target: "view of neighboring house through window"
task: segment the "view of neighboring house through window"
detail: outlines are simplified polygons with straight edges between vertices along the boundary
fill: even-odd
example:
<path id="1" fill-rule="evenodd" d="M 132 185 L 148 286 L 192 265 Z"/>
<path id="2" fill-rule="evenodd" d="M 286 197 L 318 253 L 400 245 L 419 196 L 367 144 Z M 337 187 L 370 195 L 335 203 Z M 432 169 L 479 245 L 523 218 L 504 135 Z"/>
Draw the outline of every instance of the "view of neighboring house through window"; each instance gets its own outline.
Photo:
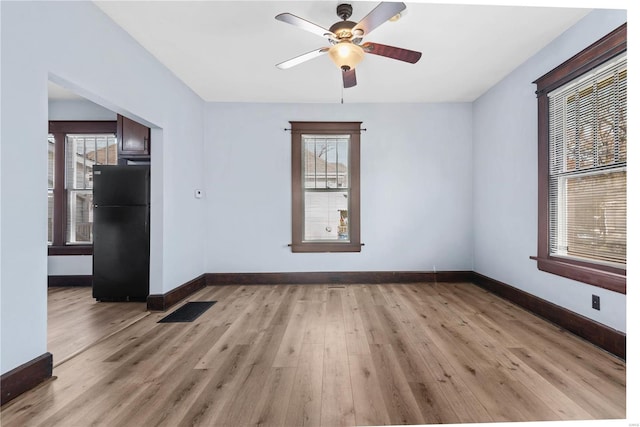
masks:
<path id="1" fill-rule="evenodd" d="M 349 240 L 348 215 L 349 183 L 348 157 L 349 135 L 326 136 L 322 135 L 303 135 L 304 165 L 303 163 L 305 220 L 304 235 L 304 241 L 337 240 Z"/>
<path id="2" fill-rule="evenodd" d="M 538 99 L 539 188 L 538 251 L 536 259 L 541 270 L 626 294 L 627 228 L 627 83 L 626 29 L 625 24 L 536 80 Z"/>
<path id="3" fill-rule="evenodd" d="M 117 164 L 117 141 L 115 131 L 115 122 L 51 122 L 49 138 L 49 244 L 61 253 L 75 253 L 84 246 L 90 248 L 92 241 L 93 203 L 93 169 L 94 165 Z M 74 129 L 82 130 L 96 130 L 96 132 L 74 132 Z M 73 123 L 80 123 L 75 129 Z"/>
<path id="4" fill-rule="evenodd" d="M 294 252 L 323 252 L 360 251 L 359 206 L 359 156 L 360 122 L 292 122 L 292 165 L 293 237 L 292 248 Z"/>
<path id="5" fill-rule="evenodd" d="M 117 165 L 117 148 L 115 135 L 100 134 L 88 135 L 78 135 L 68 134 L 66 142 L 66 153 L 67 225 L 66 244 L 88 244 L 92 243 L 93 203 L 92 189 L 93 185 L 93 166 L 107 164 Z"/>

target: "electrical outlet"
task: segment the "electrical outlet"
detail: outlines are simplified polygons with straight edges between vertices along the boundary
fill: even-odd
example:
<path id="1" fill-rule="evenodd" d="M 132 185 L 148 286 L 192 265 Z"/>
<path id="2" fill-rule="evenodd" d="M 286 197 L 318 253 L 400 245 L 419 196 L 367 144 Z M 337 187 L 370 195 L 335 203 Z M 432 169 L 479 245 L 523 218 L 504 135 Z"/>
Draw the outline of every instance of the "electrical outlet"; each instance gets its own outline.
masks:
<path id="1" fill-rule="evenodd" d="M 592 295 L 592 308 L 596 310 L 600 310 L 600 297 L 596 295 Z"/>

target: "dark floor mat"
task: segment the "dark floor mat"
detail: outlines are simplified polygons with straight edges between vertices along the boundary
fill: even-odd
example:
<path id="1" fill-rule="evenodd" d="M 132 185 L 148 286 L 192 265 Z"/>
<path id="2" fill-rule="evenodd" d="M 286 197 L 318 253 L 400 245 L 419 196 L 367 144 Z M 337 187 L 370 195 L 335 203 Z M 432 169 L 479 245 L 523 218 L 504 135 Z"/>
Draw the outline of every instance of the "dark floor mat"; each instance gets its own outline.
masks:
<path id="1" fill-rule="evenodd" d="M 196 319 L 217 302 L 218 301 L 197 301 L 193 302 L 189 302 L 165 317 L 158 321 L 158 323 L 189 322 L 193 322 Z"/>

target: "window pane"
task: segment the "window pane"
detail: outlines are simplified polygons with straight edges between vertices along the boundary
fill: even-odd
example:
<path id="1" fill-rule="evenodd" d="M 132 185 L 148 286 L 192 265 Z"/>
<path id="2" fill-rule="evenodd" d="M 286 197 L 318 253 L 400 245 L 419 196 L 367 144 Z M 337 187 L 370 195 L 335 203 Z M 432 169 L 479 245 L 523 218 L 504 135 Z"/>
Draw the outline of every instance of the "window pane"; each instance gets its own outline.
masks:
<path id="1" fill-rule="evenodd" d="M 68 192 L 67 217 L 67 236 L 66 243 L 71 244 L 86 244 L 92 242 L 92 231 L 93 213 L 92 209 L 93 203 L 93 196 L 91 190 L 72 190 Z"/>
<path id="2" fill-rule="evenodd" d="M 626 170 L 617 172 L 597 174 L 570 178 L 566 179 L 567 197 L 566 239 L 567 243 L 566 255 L 588 258 L 592 258 L 619 263 L 626 263 Z"/>
<path id="3" fill-rule="evenodd" d="M 66 142 L 66 169 L 66 188 L 71 189 L 80 189 L 85 188 L 86 176 L 85 170 L 86 162 L 85 152 L 86 150 L 84 138 L 79 137 L 72 135 L 68 135 Z"/>
<path id="4" fill-rule="evenodd" d="M 341 241 L 349 241 L 348 216 L 348 191 L 331 191 L 327 192 L 315 191 L 305 191 L 304 212 L 305 217 L 304 226 L 304 241 L 324 241 L 328 240 Z"/>
<path id="5" fill-rule="evenodd" d="M 349 172 L 348 167 L 349 135 L 331 135 L 327 136 L 319 135 L 302 135 L 303 147 L 303 168 L 304 184 L 305 188 L 313 188 L 317 189 L 328 188 L 348 188 L 349 184 L 348 179 Z"/>
<path id="6" fill-rule="evenodd" d="M 115 135 L 111 134 L 96 134 L 92 135 L 72 134 L 68 134 L 66 144 L 66 180 L 68 189 L 91 189 L 93 182 L 93 166 L 97 164 L 117 164 L 117 148 Z"/>
<path id="7" fill-rule="evenodd" d="M 66 141 L 66 172 L 67 208 L 66 244 L 85 244 L 92 243 L 92 222 L 93 214 L 92 210 L 93 166 L 99 164 L 117 164 L 117 149 L 116 138 L 114 134 L 68 134 Z"/>
<path id="8" fill-rule="evenodd" d="M 53 242 L 53 226 L 54 198 L 53 191 L 49 189 L 48 194 L 48 244 L 52 244 Z"/>
<path id="9" fill-rule="evenodd" d="M 49 134 L 48 137 L 48 189 L 54 189 L 55 159 L 55 140 L 53 135 Z"/>

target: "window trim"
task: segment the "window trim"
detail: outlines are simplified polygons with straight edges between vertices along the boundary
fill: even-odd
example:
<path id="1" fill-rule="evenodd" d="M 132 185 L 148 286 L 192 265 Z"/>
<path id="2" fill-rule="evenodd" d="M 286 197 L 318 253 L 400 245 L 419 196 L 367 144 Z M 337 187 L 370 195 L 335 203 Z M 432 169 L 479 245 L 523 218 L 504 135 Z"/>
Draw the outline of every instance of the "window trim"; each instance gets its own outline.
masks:
<path id="1" fill-rule="evenodd" d="M 53 134 L 55 139 L 54 166 L 54 183 L 53 192 L 54 200 L 53 223 L 53 243 L 48 246 L 48 255 L 93 255 L 93 244 L 65 244 L 67 221 L 66 213 L 67 201 L 65 185 L 65 143 L 67 134 L 100 133 L 117 133 L 117 121 L 49 121 L 49 134 Z"/>
<path id="2" fill-rule="evenodd" d="M 306 122 L 290 121 L 291 126 L 292 180 L 292 235 L 291 252 L 360 252 L 362 247 L 360 232 L 360 146 L 361 122 Z M 341 134 L 350 136 L 349 152 L 350 194 L 348 205 L 349 217 L 349 242 L 328 241 L 324 242 L 303 242 L 304 232 L 304 193 L 302 177 L 302 135 L 309 133 L 322 135 Z"/>
<path id="3" fill-rule="evenodd" d="M 539 270 L 554 274 L 624 294 L 626 294 L 626 269 L 619 268 L 588 262 L 558 257 L 550 255 L 549 246 L 549 211 L 548 200 L 549 170 L 549 103 L 548 94 L 559 87 L 575 79 L 626 51 L 627 28 L 625 23 L 571 58 L 533 82 L 538 86 L 536 92 L 538 99 L 538 254 L 531 258 L 537 261 L 537 266 Z"/>

